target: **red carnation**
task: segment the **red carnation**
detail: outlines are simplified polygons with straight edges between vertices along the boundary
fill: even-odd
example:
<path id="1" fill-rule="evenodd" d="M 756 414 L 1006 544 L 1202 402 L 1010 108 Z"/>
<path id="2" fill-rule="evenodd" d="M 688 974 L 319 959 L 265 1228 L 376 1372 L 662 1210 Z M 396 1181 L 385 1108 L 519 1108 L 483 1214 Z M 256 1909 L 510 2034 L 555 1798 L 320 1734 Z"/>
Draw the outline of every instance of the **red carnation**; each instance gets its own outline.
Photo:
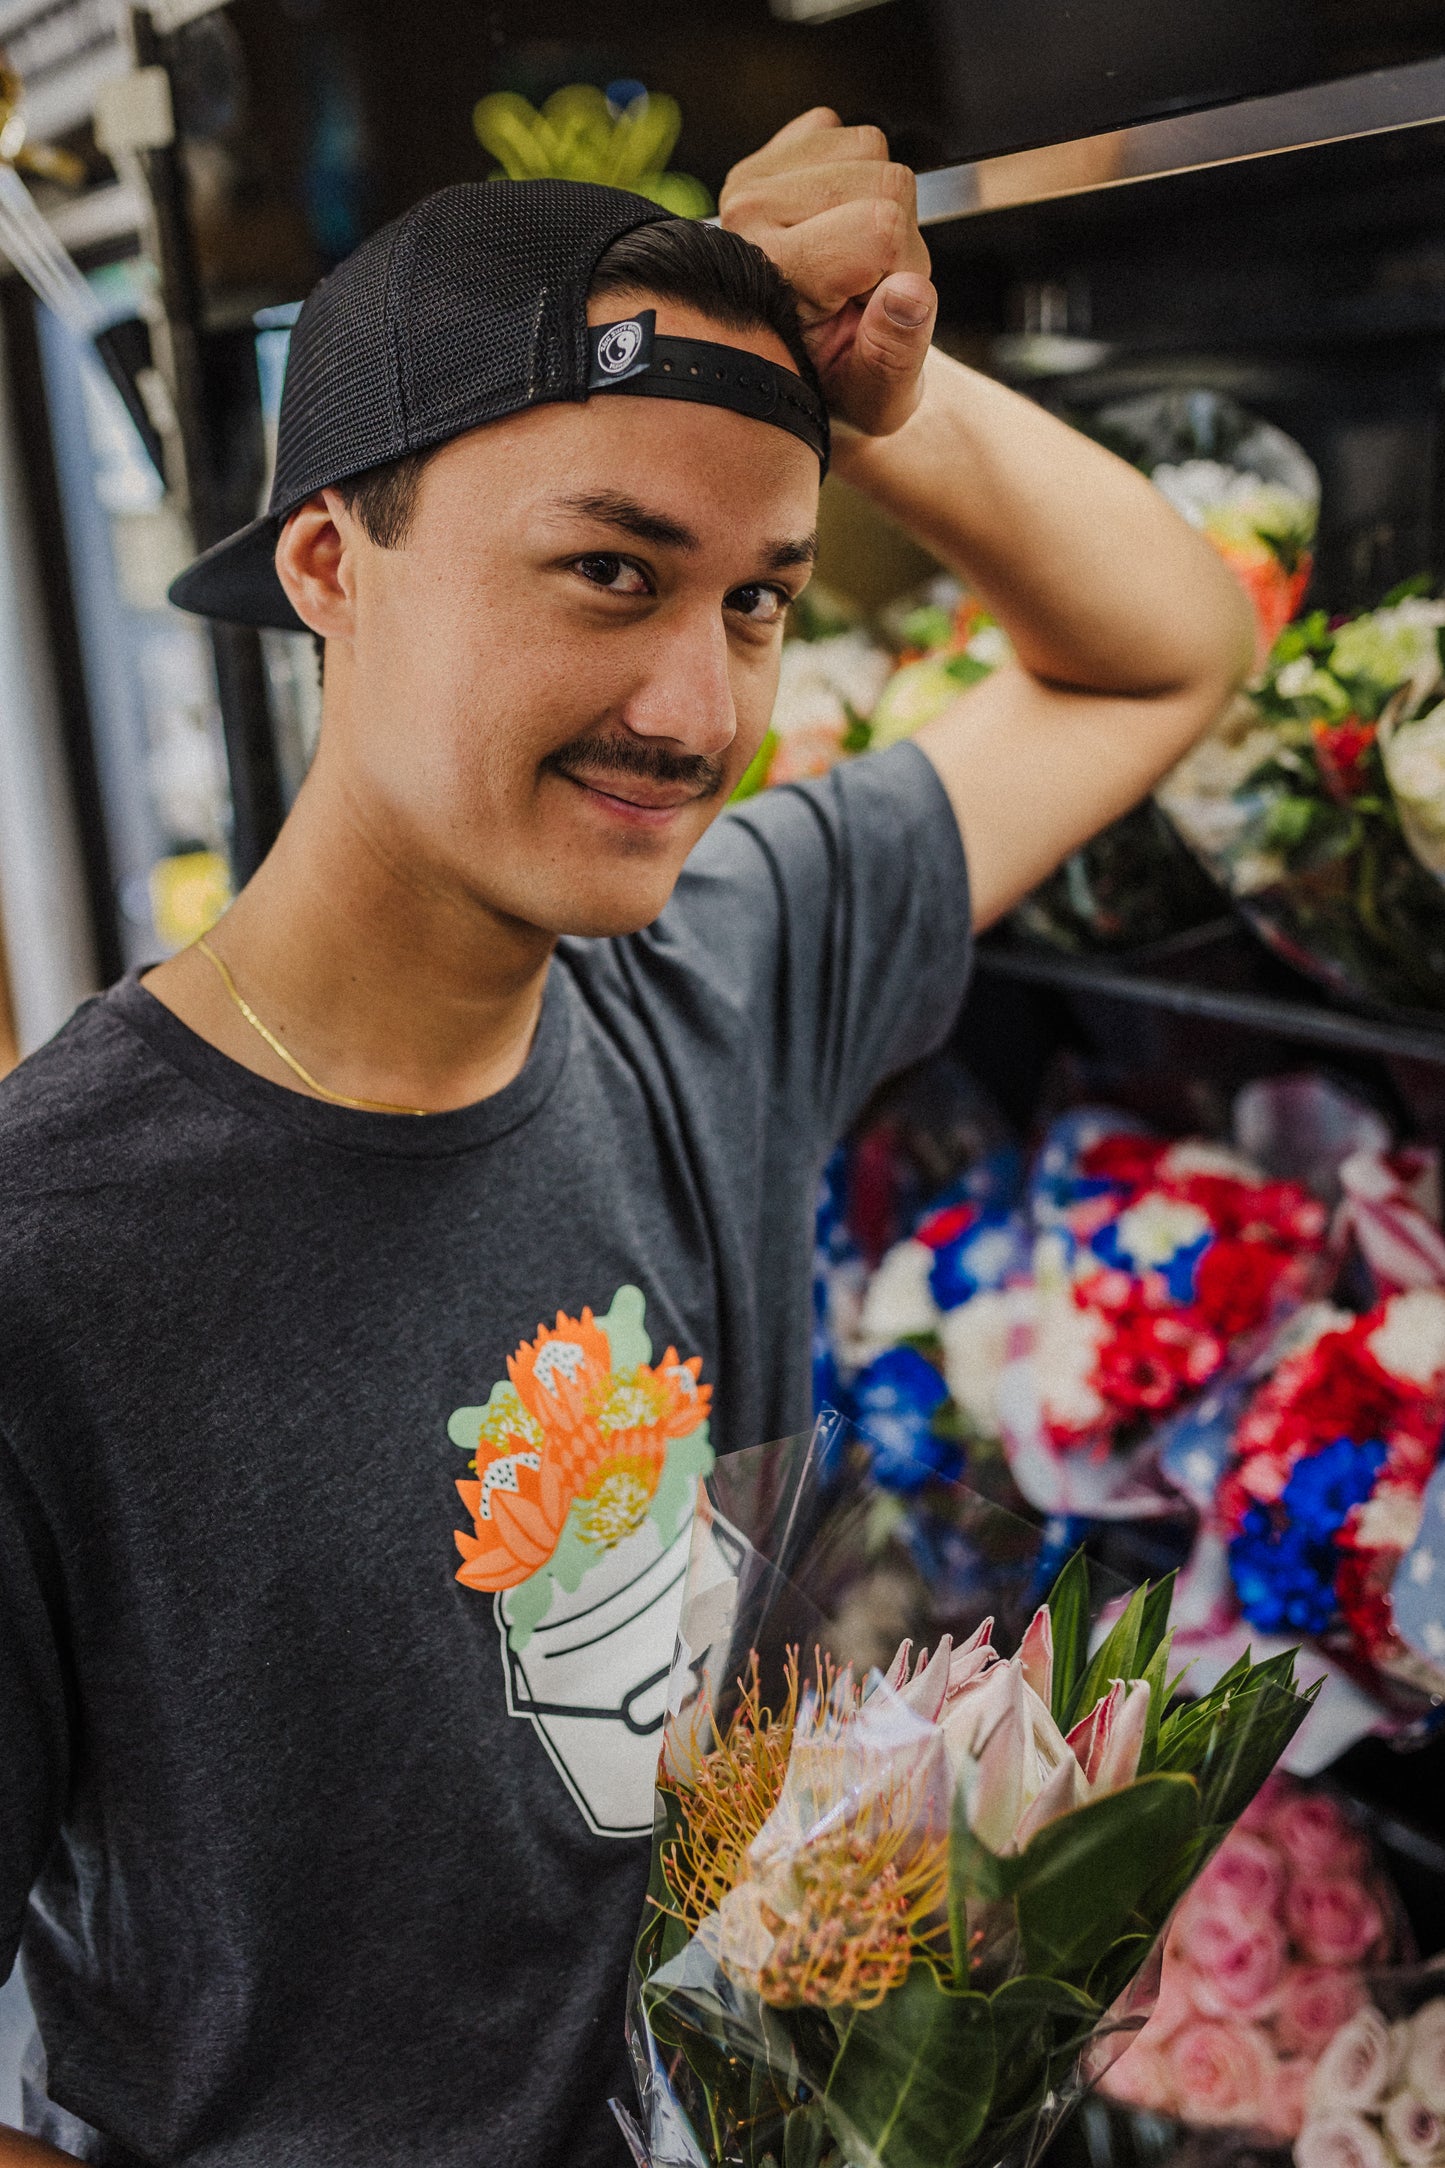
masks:
<path id="1" fill-rule="evenodd" d="M 1290 1261 L 1287 1254 L 1260 1243 L 1221 1238 L 1206 1250 L 1196 1271 L 1195 1302 L 1211 1326 L 1229 1339 L 1260 1324 L 1267 1315 L 1277 1286 Z"/>
<path id="2" fill-rule="evenodd" d="M 1081 1170 L 1087 1177 L 1106 1180 L 1118 1187 L 1131 1189 L 1141 1187 L 1151 1179 L 1159 1161 L 1168 1147 L 1164 1141 L 1128 1133 L 1120 1133 L 1106 1136 L 1087 1148 L 1081 1155 Z"/>
<path id="3" fill-rule="evenodd" d="M 979 1215 L 979 1208 L 973 1203 L 962 1203 L 930 1213 L 915 1229 L 915 1238 L 931 1249 L 938 1250 L 956 1239 L 973 1225 Z"/>
<path id="4" fill-rule="evenodd" d="M 1369 755 L 1376 739 L 1376 725 L 1350 715 L 1333 724 L 1322 717 L 1315 719 L 1311 726 L 1311 734 L 1319 770 L 1330 794 L 1339 804 L 1346 804 L 1369 787 Z"/>
<path id="5" fill-rule="evenodd" d="M 1308 1372 L 1291 1398 L 1290 1412 L 1323 1440 L 1345 1436 L 1357 1441 L 1382 1436 L 1396 1425 L 1405 1398 L 1369 1353 L 1361 1327 L 1372 1325 L 1368 1317 L 1344 1329 L 1326 1334 L 1316 1344 Z"/>
<path id="6" fill-rule="evenodd" d="M 1217 1369 L 1225 1351 L 1215 1334 L 1182 1317 L 1136 1313 L 1121 1320 L 1111 1339 L 1100 1349 L 1096 1371 L 1097 1389 L 1118 1405 L 1132 1409 L 1160 1410 L 1173 1404 L 1188 1387 L 1200 1385 Z"/>
<path id="7" fill-rule="evenodd" d="M 1397 1554 L 1345 1549 L 1340 1552 L 1336 1578 L 1336 1592 L 1343 1620 L 1360 1648 L 1372 1661 L 1378 1662 L 1401 1653 L 1388 1587 L 1397 1562 Z"/>

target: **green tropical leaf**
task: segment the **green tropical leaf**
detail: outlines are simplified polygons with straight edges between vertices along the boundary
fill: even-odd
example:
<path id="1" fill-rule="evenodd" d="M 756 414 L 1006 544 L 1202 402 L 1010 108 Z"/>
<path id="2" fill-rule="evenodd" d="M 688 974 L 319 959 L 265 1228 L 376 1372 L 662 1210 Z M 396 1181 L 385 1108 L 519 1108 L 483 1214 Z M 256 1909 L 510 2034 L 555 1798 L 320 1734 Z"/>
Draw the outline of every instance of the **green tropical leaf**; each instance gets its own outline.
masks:
<path id="1" fill-rule="evenodd" d="M 1090 1995 L 1057 1980 L 1028 1973 L 1009 1981 L 991 1995 L 997 2074 L 991 2117 L 1019 2115 L 1036 2106 L 1048 2089 L 1053 2070 L 1061 2057 L 1071 2060 L 1080 2051 L 1104 2013 Z"/>
<path id="2" fill-rule="evenodd" d="M 785 2125 L 782 2168 L 819 2168 L 829 2140 L 826 2118 L 820 2103 L 814 2102 L 790 2114 Z"/>
<path id="3" fill-rule="evenodd" d="M 1086 1555 L 1081 1547 L 1072 1554 L 1055 1581 L 1048 1598 L 1053 1645 L 1052 1715 L 1064 1729 L 1066 1712 L 1073 1706 L 1076 1688 L 1087 1659 L 1089 1620 L 1089 1573 Z"/>
<path id="4" fill-rule="evenodd" d="M 959 2168 L 989 2115 L 996 2065 L 990 1999 L 944 1986 L 928 1963 L 914 1963 L 905 1982 L 874 2009 L 853 2011 L 847 2019 L 823 2101 L 828 2124 L 855 2168 Z"/>
<path id="5" fill-rule="evenodd" d="M 1154 1774 L 1059 1817 L 1037 1832 L 1021 1856 L 1022 1877 L 1014 1899 L 1025 1960 L 1030 1970 L 1057 1979 L 1085 1979 L 1118 1937 L 1133 1930 L 1141 1897 L 1199 1832 L 1200 1802 L 1198 1787 L 1186 1776 Z"/>
<path id="6" fill-rule="evenodd" d="M 1137 1774 L 1150 1774 L 1156 1766 L 1158 1738 L 1168 1700 L 1168 1671 L 1170 1656 L 1170 1641 L 1166 1636 L 1140 1675 L 1150 1689 L 1150 1697 Z"/>
<path id="7" fill-rule="evenodd" d="M 1169 1621 L 1178 1570 L 1169 1573 L 1156 1583 L 1146 1585 L 1146 1595 L 1136 1648 L 1136 1670 L 1133 1676 L 1142 1677 L 1168 1636 Z"/>
<path id="8" fill-rule="evenodd" d="M 1066 1718 L 1060 1719 L 1061 1727 L 1067 1729 L 1087 1715 L 1116 1679 L 1131 1679 L 1137 1676 L 1139 1641 L 1150 1599 L 1150 1589 L 1147 1583 L 1135 1589 L 1125 1609 L 1095 1653 L 1084 1674 Z"/>

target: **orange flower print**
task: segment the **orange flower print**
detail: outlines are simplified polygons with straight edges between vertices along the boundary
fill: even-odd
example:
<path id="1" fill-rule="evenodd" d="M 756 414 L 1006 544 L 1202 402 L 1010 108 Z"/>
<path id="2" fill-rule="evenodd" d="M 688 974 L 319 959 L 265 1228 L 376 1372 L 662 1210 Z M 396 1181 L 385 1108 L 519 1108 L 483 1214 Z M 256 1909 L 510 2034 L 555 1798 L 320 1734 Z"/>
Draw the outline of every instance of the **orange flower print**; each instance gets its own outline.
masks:
<path id="1" fill-rule="evenodd" d="M 671 1346 L 658 1366 L 646 1361 L 614 1370 L 612 1345 L 589 1307 L 576 1320 L 559 1311 L 554 1328 L 543 1327 L 508 1360 L 509 1385 L 498 1387 L 476 1417 L 475 1479 L 458 1481 L 457 1489 L 473 1522 L 473 1532 L 455 1532 L 463 1562 L 455 1578 L 470 1588 L 494 1592 L 515 1588 L 548 1564 L 571 1514 L 582 1543 L 601 1554 L 641 1527 L 652 1504 L 672 1441 L 696 1433 L 707 1417 L 712 1388 L 699 1383 L 700 1357 L 681 1360 Z"/>

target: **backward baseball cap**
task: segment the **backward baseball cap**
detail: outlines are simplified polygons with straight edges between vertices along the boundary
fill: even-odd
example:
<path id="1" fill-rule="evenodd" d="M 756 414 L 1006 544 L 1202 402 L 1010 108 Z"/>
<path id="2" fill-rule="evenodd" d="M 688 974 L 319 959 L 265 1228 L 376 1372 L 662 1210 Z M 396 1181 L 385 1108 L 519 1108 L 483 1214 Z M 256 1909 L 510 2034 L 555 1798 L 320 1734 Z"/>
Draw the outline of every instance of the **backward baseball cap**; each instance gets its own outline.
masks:
<path id="1" fill-rule="evenodd" d="M 829 423 L 816 384 L 757 355 L 728 347 L 656 337 L 650 311 L 620 327 L 587 325 L 587 292 L 601 256 L 624 234 L 672 215 L 643 197 L 597 184 L 547 179 L 458 184 L 430 196 L 368 240 L 312 290 L 293 329 L 280 411 L 276 468 L 267 513 L 202 555 L 171 584 L 170 600 L 182 609 L 234 622 L 304 631 L 274 570 L 280 523 L 317 491 L 536 405 L 614 391 L 706 401 L 772 421 L 812 445 L 826 469 Z"/>

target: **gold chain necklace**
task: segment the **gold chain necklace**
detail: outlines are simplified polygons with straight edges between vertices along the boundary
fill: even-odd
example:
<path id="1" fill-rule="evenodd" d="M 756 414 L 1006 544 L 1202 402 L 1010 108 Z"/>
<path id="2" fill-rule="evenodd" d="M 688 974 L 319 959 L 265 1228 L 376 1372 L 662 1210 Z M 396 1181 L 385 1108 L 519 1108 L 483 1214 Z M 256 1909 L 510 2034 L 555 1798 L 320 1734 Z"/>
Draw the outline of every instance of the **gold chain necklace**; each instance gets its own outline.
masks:
<path id="1" fill-rule="evenodd" d="M 328 1102 L 356 1111 L 423 1117 L 429 1111 L 353 1097 L 330 1090 L 314 1078 L 267 1027 L 242 996 L 227 965 L 203 936 L 193 944 L 210 961 L 220 978 L 227 994 L 245 1020 L 259 1035 L 271 1050 L 309 1090 Z"/>

